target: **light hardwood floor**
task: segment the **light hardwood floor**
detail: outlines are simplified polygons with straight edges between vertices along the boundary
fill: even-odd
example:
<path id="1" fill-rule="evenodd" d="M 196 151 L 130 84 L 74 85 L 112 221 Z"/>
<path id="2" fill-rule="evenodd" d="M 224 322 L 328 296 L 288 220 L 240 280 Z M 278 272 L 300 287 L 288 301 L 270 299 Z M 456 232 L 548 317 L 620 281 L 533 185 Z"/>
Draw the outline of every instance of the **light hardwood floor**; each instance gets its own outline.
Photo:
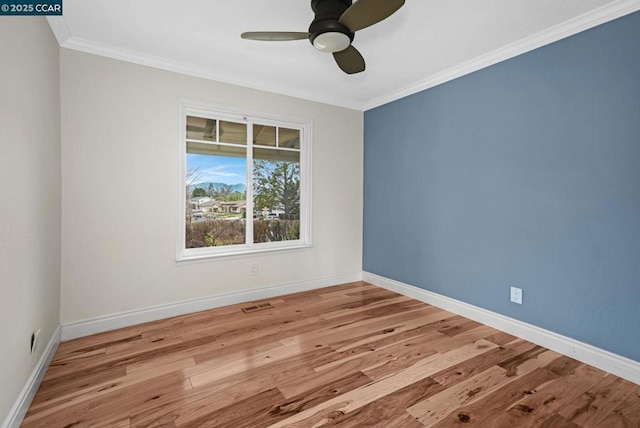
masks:
<path id="1" fill-rule="evenodd" d="M 61 343 L 22 426 L 27 427 L 301 427 L 334 426 L 349 427 L 400 427 L 404 428 L 472 426 L 495 427 L 640 427 L 640 386 L 515 337 L 442 310 L 365 283 L 360 282 L 268 299 L 274 308 L 245 314 L 241 309 L 249 304 L 231 306 L 127 328 Z"/>

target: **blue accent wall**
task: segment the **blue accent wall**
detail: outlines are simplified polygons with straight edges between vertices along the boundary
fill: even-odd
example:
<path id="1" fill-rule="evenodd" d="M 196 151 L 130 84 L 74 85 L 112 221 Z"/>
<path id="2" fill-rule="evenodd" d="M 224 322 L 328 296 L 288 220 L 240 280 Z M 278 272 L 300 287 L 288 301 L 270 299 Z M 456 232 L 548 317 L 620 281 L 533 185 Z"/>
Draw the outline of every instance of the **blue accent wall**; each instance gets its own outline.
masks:
<path id="1" fill-rule="evenodd" d="M 640 13 L 635 13 L 474 73 L 365 112 L 364 270 L 448 296 L 574 338 L 640 362 Z M 509 303 L 509 286 L 522 287 L 524 305 Z"/>

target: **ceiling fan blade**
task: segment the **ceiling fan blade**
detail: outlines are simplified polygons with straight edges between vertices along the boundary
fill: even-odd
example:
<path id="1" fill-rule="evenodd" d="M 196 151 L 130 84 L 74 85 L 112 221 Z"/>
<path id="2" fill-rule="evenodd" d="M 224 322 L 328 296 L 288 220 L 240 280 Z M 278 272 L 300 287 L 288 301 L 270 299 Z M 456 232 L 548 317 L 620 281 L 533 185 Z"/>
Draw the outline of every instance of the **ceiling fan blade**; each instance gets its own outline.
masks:
<path id="1" fill-rule="evenodd" d="M 353 74 L 361 72 L 365 70 L 365 63 L 364 59 L 358 50 L 354 46 L 350 46 L 342 51 L 333 53 L 334 58 L 339 67 L 347 74 Z"/>
<path id="2" fill-rule="evenodd" d="M 377 23 L 387 18 L 404 5 L 405 0 L 358 0 L 349 7 L 342 15 L 339 19 L 339 22 L 347 27 L 353 32 L 357 31 Z"/>
<path id="3" fill-rule="evenodd" d="M 309 38 L 309 33 L 305 32 L 245 32 L 241 34 L 241 38 L 245 39 L 263 41 L 281 41 L 300 40 Z"/>

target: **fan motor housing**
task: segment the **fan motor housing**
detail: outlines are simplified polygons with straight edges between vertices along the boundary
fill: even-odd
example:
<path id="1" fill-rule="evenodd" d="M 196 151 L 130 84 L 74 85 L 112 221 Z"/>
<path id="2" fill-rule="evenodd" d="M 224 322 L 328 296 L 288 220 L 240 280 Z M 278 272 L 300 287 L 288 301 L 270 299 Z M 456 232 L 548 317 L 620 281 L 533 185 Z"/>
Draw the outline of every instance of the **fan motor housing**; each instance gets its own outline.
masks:
<path id="1" fill-rule="evenodd" d="M 309 27 L 310 39 L 311 44 L 318 48 L 314 42 L 318 36 L 327 33 L 338 33 L 346 35 L 349 39 L 349 43 L 353 41 L 354 37 L 354 33 L 350 31 L 347 27 L 338 21 L 342 15 L 352 4 L 352 0 L 311 0 L 311 6 L 316 16 Z"/>

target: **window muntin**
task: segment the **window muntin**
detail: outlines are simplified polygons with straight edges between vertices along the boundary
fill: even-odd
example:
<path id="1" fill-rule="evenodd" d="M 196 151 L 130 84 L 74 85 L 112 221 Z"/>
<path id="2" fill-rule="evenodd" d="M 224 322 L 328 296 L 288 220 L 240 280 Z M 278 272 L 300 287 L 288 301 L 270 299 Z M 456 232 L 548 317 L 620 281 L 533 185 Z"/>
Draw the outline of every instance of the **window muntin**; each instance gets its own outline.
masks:
<path id="1" fill-rule="evenodd" d="M 310 188 L 308 171 L 310 167 L 310 142 L 304 139 L 310 132 L 310 122 L 295 122 L 269 117 L 231 115 L 227 113 L 183 106 L 183 185 L 181 223 L 180 229 L 182 242 L 178 249 L 178 259 L 201 258 L 211 256 L 239 254 L 270 250 L 310 246 Z"/>

